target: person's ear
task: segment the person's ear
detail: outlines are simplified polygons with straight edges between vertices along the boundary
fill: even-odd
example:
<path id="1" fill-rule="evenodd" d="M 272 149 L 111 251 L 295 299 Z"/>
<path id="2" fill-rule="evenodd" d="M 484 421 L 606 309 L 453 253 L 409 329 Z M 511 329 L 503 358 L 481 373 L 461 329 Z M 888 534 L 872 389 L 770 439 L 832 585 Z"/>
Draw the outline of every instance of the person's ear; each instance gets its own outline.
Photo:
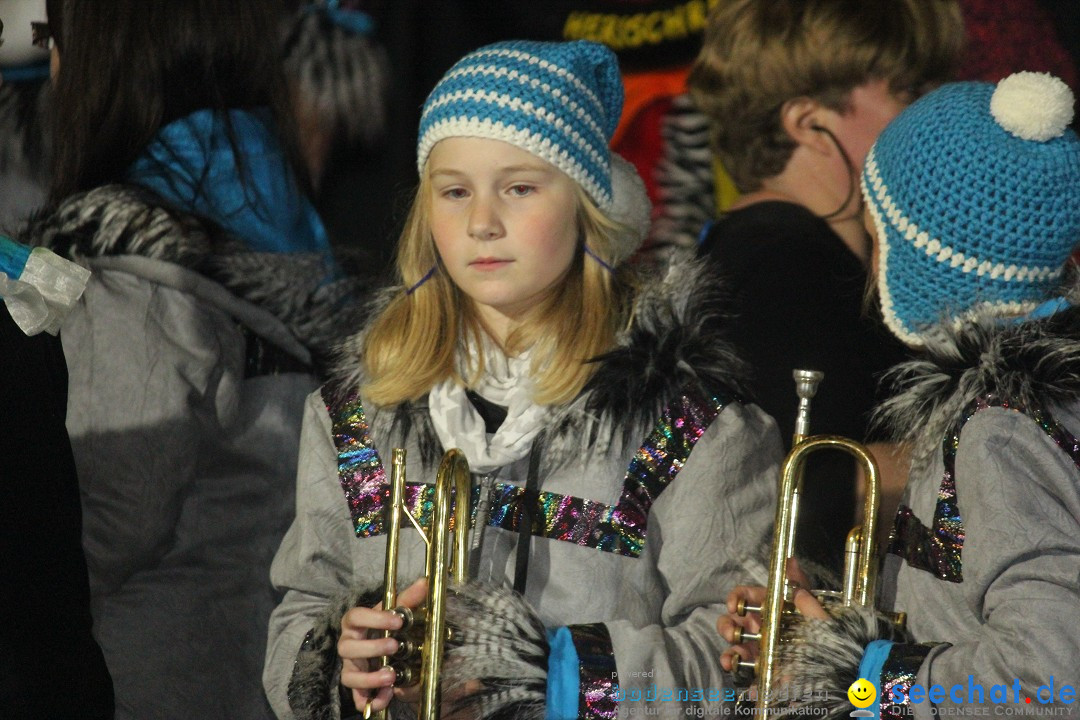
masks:
<path id="1" fill-rule="evenodd" d="M 786 101 L 781 109 L 781 123 L 785 132 L 795 143 L 817 153 L 827 154 L 835 151 L 828 135 L 829 115 L 830 111 L 819 102 L 806 96 Z"/>

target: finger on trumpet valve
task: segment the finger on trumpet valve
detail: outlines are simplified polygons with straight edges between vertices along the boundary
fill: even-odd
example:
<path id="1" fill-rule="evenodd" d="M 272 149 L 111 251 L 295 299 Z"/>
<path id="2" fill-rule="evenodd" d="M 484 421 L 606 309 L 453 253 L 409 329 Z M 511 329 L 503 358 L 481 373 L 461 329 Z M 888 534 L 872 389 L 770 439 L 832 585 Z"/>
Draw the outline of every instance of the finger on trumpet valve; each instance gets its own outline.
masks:
<path id="1" fill-rule="evenodd" d="M 416 615 L 412 609 L 398 606 L 391 610 L 402 619 L 402 625 L 398 632 L 403 633 L 410 629 L 416 619 Z"/>
<path id="2" fill-rule="evenodd" d="M 745 616 L 749 612 L 754 612 L 761 613 L 761 607 L 757 606 L 748 605 L 744 597 L 737 602 L 736 610 L 736 614 L 740 616 Z"/>
<path id="3" fill-rule="evenodd" d="M 742 644 L 745 642 L 756 642 L 760 640 L 760 634 L 756 633 L 748 633 L 741 627 L 736 627 L 733 632 L 733 644 Z"/>

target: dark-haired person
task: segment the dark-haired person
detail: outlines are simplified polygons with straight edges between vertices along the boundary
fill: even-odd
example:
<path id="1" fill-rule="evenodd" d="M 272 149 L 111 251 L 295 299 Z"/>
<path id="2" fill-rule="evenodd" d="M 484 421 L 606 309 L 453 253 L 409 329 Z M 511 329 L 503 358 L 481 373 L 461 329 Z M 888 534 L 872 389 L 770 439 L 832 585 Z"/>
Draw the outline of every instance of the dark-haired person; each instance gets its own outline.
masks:
<path id="1" fill-rule="evenodd" d="M 709 117 L 713 150 L 744 195 L 709 230 L 700 249 L 728 279 L 739 309 L 730 335 L 754 370 L 753 386 L 755 401 L 776 419 L 786 443 L 792 441 L 797 403 L 791 371 L 800 367 L 825 371 L 825 380 L 814 402 L 811 424 L 814 433 L 836 433 L 864 441 L 878 374 L 901 359 L 903 351 L 878 321 L 864 315 L 862 308 L 870 246 L 862 222 L 857 172 L 871 144 L 888 122 L 928 87 L 947 79 L 958 57 L 962 28 L 955 0 L 809 0 L 797 4 L 780 0 L 732 0 L 718 4 L 709 16 L 704 45 L 688 80 L 695 104 Z M 802 554 L 834 565 L 854 516 L 854 466 L 846 456 L 817 457 L 809 464 L 799 536 Z M 888 450 L 878 453 L 879 462 L 894 458 Z"/>
<path id="2" fill-rule="evenodd" d="M 48 27 L 38 31 L 52 46 L 54 147 L 50 210 L 27 225 L 20 239 L 77 260 L 94 271 L 86 292 L 67 320 L 62 340 L 71 377 L 67 421 L 83 496 L 83 537 L 89 569 L 95 630 L 114 680 L 119 718 L 261 718 L 269 715 L 259 682 L 267 620 L 275 601 L 268 580 L 269 563 L 293 514 L 292 485 L 304 397 L 315 387 L 321 334 L 340 304 L 323 226 L 303 191 L 276 39 L 284 8 L 266 0 L 146 2 L 142 0 L 49 0 Z"/>

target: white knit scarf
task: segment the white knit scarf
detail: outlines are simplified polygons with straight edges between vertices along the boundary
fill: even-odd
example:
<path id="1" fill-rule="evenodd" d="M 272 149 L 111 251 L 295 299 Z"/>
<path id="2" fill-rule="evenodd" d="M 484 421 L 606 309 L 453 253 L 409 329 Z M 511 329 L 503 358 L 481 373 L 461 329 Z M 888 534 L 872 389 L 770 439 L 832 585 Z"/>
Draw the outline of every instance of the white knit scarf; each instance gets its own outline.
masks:
<path id="1" fill-rule="evenodd" d="M 484 374 L 469 388 L 485 399 L 507 409 L 507 416 L 495 434 L 487 434 L 483 419 L 466 395 L 466 388 L 451 379 L 434 386 L 429 393 L 429 413 L 436 432 L 445 449 L 458 448 L 464 452 L 472 471 L 483 473 L 491 472 L 526 456 L 550 412 L 548 406 L 537 405 L 533 400 L 534 385 L 530 372 L 530 354 L 527 350 L 519 356 L 509 358 L 485 335 L 478 350 L 472 342 L 460 352 L 459 372 L 467 378 L 470 361 L 479 351 L 484 353 Z"/>
<path id="2" fill-rule="evenodd" d="M 480 350 L 471 342 L 460 353 L 459 370 L 463 378 L 468 376 L 468 370 L 477 352 L 484 352 L 484 374 L 467 390 L 452 379 L 434 386 L 428 394 L 428 405 L 435 431 L 445 448 L 460 448 L 474 473 L 488 473 L 525 457 L 550 412 L 549 407 L 533 403 L 534 387 L 529 370 L 529 351 L 515 357 L 506 357 L 496 343 L 484 336 Z M 488 434 L 484 425 L 484 420 L 465 393 L 470 390 L 492 403 L 507 408 L 507 416 L 495 434 Z"/>

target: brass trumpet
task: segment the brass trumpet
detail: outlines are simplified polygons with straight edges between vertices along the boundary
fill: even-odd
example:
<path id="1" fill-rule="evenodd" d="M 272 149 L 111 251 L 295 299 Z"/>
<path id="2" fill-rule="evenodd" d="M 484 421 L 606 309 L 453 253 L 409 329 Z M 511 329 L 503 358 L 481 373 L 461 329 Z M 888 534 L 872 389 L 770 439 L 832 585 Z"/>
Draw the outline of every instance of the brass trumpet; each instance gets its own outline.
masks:
<path id="1" fill-rule="evenodd" d="M 394 668 L 400 686 L 420 685 L 421 698 L 418 719 L 437 720 L 440 715 L 440 679 L 444 646 L 450 634 L 444 619 L 448 582 L 459 584 L 466 581 L 470 515 L 471 476 L 466 458 L 460 450 L 452 449 L 444 454 L 436 476 L 433 515 L 430 529 L 426 532 L 405 506 L 405 449 L 393 449 L 389 500 L 386 522 L 387 541 L 384 574 L 385 587 L 383 608 L 391 608 L 403 618 L 402 628 L 395 633 L 387 631 L 385 636 L 399 639 L 399 650 L 393 657 L 383 657 L 383 666 Z M 398 549 L 402 518 L 407 518 L 420 534 L 427 546 L 425 573 L 429 583 L 425 604 L 414 610 L 397 606 Z M 365 719 L 373 716 L 369 704 L 364 713 Z M 384 710 L 376 715 L 384 719 L 390 714 Z M 450 523 L 453 504 L 453 529 Z M 449 547 L 453 535 L 453 552 Z"/>
<path id="2" fill-rule="evenodd" d="M 760 634 L 741 633 L 741 628 L 736 629 L 735 645 L 749 639 L 759 641 L 759 654 L 756 663 L 738 661 L 738 668 L 752 668 L 757 679 L 757 699 L 755 705 L 762 713 L 777 707 L 776 685 L 780 647 L 787 639 L 783 620 L 797 614 L 792 599 L 796 588 L 787 579 L 787 560 L 794 556 L 795 531 L 805 463 L 809 455 L 816 451 L 830 449 L 843 451 L 853 456 L 862 468 L 866 486 L 863 524 L 853 527 L 846 537 L 842 591 L 811 591 L 827 607 L 873 606 L 876 594 L 876 529 L 880 492 L 879 468 L 870 451 L 863 445 L 848 438 L 831 435 L 808 436 L 810 404 L 824 376 L 820 371 L 795 370 L 793 374 L 799 401 L 793 445 L 782 466 L 778 507 L 776 512 L 767 596 L 762 607 L 752 607 L 740 602 L 736 613 L 761 612 L 762 622 Z M 904 620 L 901 615 L 895 621 L 902 625 Z"/>

